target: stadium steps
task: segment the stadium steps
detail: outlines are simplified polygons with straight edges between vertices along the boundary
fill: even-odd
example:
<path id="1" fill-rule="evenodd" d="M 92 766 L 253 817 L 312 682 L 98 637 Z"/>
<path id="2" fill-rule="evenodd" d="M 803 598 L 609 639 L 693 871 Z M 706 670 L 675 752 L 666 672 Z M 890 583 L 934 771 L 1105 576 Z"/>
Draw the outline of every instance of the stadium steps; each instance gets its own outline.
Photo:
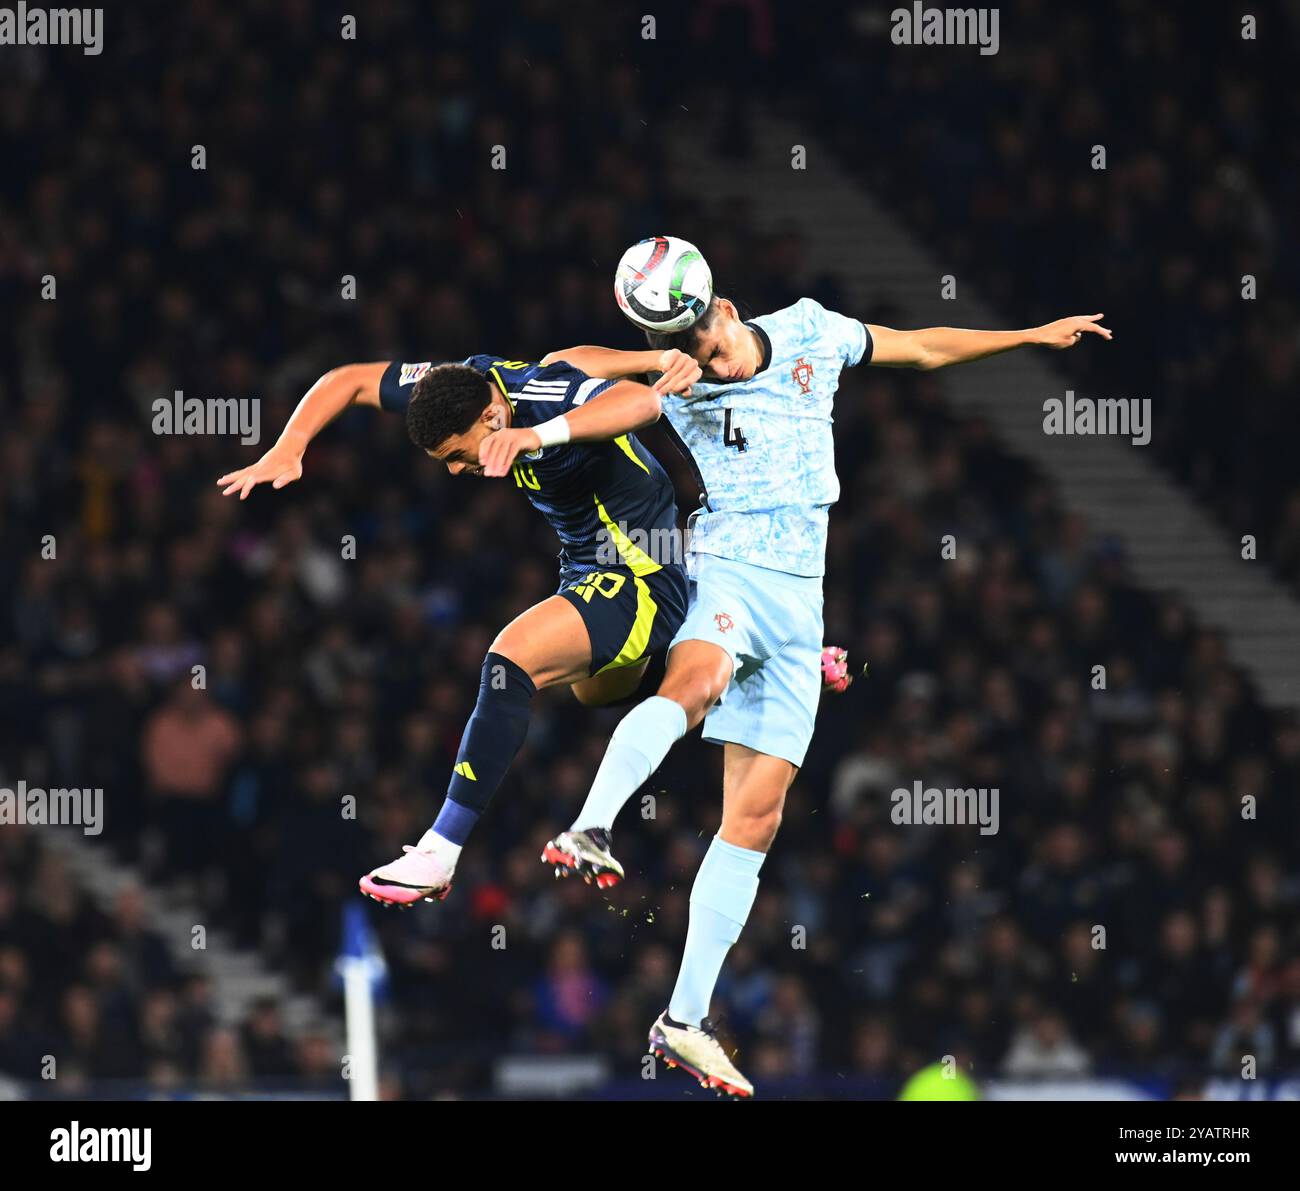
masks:
<path id="1" fill-rule="evenodd" d="M 1055 479 L 1069 507 L 1085 516 L 1093 532 L 1121 542 L 1132 577 L 1149 589 L 1178 591 L 1202 625 L 1221 629 L 1233 657 L 1256 682 L 1263 702 L 1275 708 L 1300 706 L 1300 607 L 1269 571 L 1267 561 L 1243 561 L 1240 543 L 1206 513 L 1157 466 L 1154 456 L 1125 438 L 1047 436 L 1042 429 L 1042 402 L 1073 387 L 1043 350 L 1010 353 L 935 376 L 953 407 L 962 414 L 984 416 L 1004 444 Z M 991 329 L 1018 326 L 1017 318 L 996 311 L 979 299 L 977 279 L 932 257 L 900 222 L 839 167 L 832 153 L 802 126 L 776 112 L 757 116 L 753 128 L 754 156 L 742 167 L 716 151 L 717 135 L 709 120 L 696 113 L 673 132 L 669 166 L 676 191 L 702 197 L 722 210 L 733 203 L 750 208 L 761 231 L 797 228 L 807 248 L 805 282 L 826 273 L 841 281 L 849 312 L 864 314 L 884 299 L 901 311 L 902 326 L 961 325 Z M 1076 389 L 1076 397 L 1150 397 L 1152 418 L 1159 418 L 1160 393 L 1093 393 Z M 791 169 L 791 147 L 805 145 L 807 170 Z M 941 277 L 955 275 L 957 298 L 940 298 Z M 1141 335 L 1141 327 L 1117 327 L 1116 335 Z M 1103 351 L 1107 346 L 1099 340 L 1074 350 Z"/>
<path id="2" fill-rule="evenodd" d="M 41 834 L 48 850 L 61 858 L 101 910 L 110 915 L 119 892 L 128 886 L 142 890 L 148 913 L 149 926 L 164 939 L 178 968 L 184 973 L 205 975 L 211 985 L 213 1010 L 221 1024 L 232 1025 L 243 1020 L 255 1001 L 266 996 L 276 1001 L 289 1037 L 315 1033 L 339 1044 L 342 1035 L 336 1018 L 314 997 L 293 993 L 284 977 L 268 969 L 258 955 L 239 949 L 224 931 L 208 929 L 203 950 L 195 950 L 191 944 L 193 928 L 206 918 L 194 903 L 169 891 L 164 898 L 133 867 L 120 863 L 107 848 L 91 844 L 73 830 L 52 829 Z"/>

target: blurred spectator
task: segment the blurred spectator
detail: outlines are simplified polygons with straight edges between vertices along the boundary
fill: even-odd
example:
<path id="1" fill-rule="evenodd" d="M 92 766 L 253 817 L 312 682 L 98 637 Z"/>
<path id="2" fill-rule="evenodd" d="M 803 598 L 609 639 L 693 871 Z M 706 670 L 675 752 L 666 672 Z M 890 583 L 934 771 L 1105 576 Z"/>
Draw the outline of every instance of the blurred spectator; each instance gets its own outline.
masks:
<path id="1" fill-rule="evenodd" d="M 1043 1012 L 1018 1031 L 1002 1064 L 1002 1071 L 1011 1078 L 1058 1078 L 1084 1075 L 1089 1071 L 1090 1063 L 1087 1054 L 1071 1037 L 1064 1019 L 1057 1013 Z"/>

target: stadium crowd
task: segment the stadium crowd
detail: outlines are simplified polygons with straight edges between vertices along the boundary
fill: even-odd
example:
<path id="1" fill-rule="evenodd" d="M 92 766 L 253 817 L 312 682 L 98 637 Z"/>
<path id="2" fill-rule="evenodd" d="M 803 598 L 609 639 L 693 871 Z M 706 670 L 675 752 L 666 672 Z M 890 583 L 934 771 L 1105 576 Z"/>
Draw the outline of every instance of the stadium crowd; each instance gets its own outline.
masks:
<path id="1" fill-rule="evenodd" d="M 797 237 L 769 244 L 741 212 L 666 190 L 656 115 L 669 100 L 657 53 L 605 5 L 521 3 L 503 28 L 492 5 L 376 5 L 355 43 L 306 3 L 244 11 L 194 0 L 163 23 L 123 11 L 99 60 L 26 53 L 0 83 L 0 399 L 7 415 L 0 489 L 0 783 L 104 789 L 107 847 L 157 893 L 182 897 L 306 990 L 328 998 L 341 914 L 360 873 L 417 839 L 442 796 L 485 650 L 500 625 L 554 588 L 554 537 L 508 485 L 451 478 L 408 446 L 400 418 L 350 412 L 310 449 L 300 484 L 241 503 L 221 498 L 214 478 L 263 450 L 314 377 L 346 360 L 539 354 L 580 341 L 637 345 L 608 294 L 613 261 L 650 228 L 668 227 L 704 247 L 721 286 L 761 311 L 808 293 L 839 307 L 835 279 L 799 273 Z M 1177 594 L 1135 589 L 1120 550 L 1059 505 L 1050 483 L 944 407 L 945 375 L 850 371 L 836 403 L 841 502 L 831 517 L 826 635 L 870 671 L 824 708 L 745 934 L 727 966 L 716 1007 L 749 1075 L 781 1088 L 821 1073 L 892 1089 L 924 1063 L 955 1053 L 977 1078 L 1116 1072 L 1192 1080 L 1256 1057 L 1262 1076 L 1300 1068 L 1300 722 L 1262 708 L 1215 633 L 1193 623 Z M 1268 541 L 1300 540 L 1277 406 L 1295 379 L 1295 342 L 1267 338 L 1281 299 L 1237 306 L 1234 281 L 1204 274 L 1294 270 L 1262 192 L 1285 198 L 1295 174 L 1206 178 L 1197 163 L 1259 162 L 1267 72 L 1217 78 L 1218 120 L 1176 102 L 1191 73 L 1077 88 L 1076 23 L 1047 24 L 1040 4 L 1010 5 L 1043 34 L 1030 52 L 1007 37 L 990 79 L 986 58 L 892 59 L 858 78 L 830 43 L 824 80 L 871 111 L 873 181 L 942 237 L 1026 320 L 1098 295 L 1133 352 L 1118 362 L 1074 352 L 1069 366 L 1162 393 L 1167 458 L 1236 525 L 1276 510 Z M 389 1096 L 484 1093 L 503 1054 L 604 1053 L 630 1079 L 674 978 L 694 871 L 719 818 L 720 756 L 693 737 L 678 747 L 615 830 L 629 881 L 600 895 L 539 865 L 540 844 L 577 808 L 619 713 L 587 710 L 558 691 L 539 699 L 526 748 L 464 856 L 446 904 L 375 917 L 392 975 L 383 1033 Z M 138 888 L 105 905 L 34 827 L 0 826 L 0 1077 L 35 1086 L 52 1054 L 58 1095 L 121 1079 L 157 1088 L 341 1090 L 336 1054 L 321 1036 L 290 1037 L 273 1002 L 225 1022 L 200 964 L 149 920 Z M 1158 162 L 1115 164 L 1119 193 L 1063 181 L 1061 123 L 1083 139 L 1121 101 L 1168 145 Z M 261 398 L 262 441 L 153 433 L 151 402 L 186 396 Z M 914 784 L 998 789 L 1001 830 L 894 824 L 890 794 Z M 720 77 L 758 94 L 779 57 L 766 33 L 744 25 L 737 43 L 767 58 L 749 80 L 721 62 Z M 1186 26 L 1119 4 L 1163 62 Z M 1231 435 L 1213 417 L 1230 379 L 1250 396 Z M 1005 94 L 979 126 L 952 79 Z M 1254 198 L 1249 228 L 1222 204 L 1232 185 Z M 684 513 L 695 497 L 666 440 L 649 435 L 678 477 Z M 855 144 L 843 115 L 821 125 L 850 158 Z M 1162 215 L 1172 205 L 1193 220 L 1194 243 Z M 937 552 L 949 532 L 962 544 L 954 561 Z"/>
<path id="2" fill-rule="evenodd" d="M 1235 535 L 1254 534 L 1263 560 L 1300 593 L 1300 484 L 1289 448 L 1300 433 L 1300 409 L 1293 398 L 1300 380 L 1300 230 L 1292 214 L 1300 204 L 1300 143 L 1290 132 L 1300 114 L 1300 95 L 1289 82 L 1300 38 L 1300 19 L 1284 5 L 1256 15 L 1221 5 L 1185 10 L 1130 0 L 1104 0 L 1073 11 L 1039 0 L 1003 5 L 999 53 L 893 45 L 882 28 L 887 12 L 864 5 L 844 5 L 813 30 L 795 20 L 783 32 L 819 61 L 789 96 L 809 122 L 960 278 L 968 277 L 1011 318 L 1037 324 L 1081 304 L 1120 330 L 1105 352 L 1072 353 L 1061 363 L 1083 391 L 1106 397 L 1150 397 L 1156 413 L 1152 446 L 1161 461 Z M 862 112 L 870 114 L 870 152 L 863 152 Z"/>

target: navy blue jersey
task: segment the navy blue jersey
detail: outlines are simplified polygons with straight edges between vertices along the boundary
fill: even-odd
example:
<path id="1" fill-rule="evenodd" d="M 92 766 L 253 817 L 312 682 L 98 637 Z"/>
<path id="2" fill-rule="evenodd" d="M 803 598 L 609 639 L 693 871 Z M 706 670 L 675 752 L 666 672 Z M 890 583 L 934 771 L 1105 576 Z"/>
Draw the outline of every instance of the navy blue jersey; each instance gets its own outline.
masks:
<path id="1" fill-rule="evenodd" d="M 518 456 L 513 468 L 513 483 L 546 518 L 562 542 L 561 573 L 581 576 L 621 562 L 643 576 L 660 569 L 648 554 L 646 544 L 669 543 L 677 528 L 673 486 L 661 466 L 632 433 L 610 441 L 560 444 Z M 513 428 L 536 426 L 583 404 L 616 382 L 591 377 L 566 363 L 541 364 L 508 360 L 494 355 L 476 355 L 460 362 L 484 374 L 510 404 Z M 386 369 L 380 382 L 380 403 L 387 410 L 404 412 L 416 383 L 434 364 L 393 362 Z"/>

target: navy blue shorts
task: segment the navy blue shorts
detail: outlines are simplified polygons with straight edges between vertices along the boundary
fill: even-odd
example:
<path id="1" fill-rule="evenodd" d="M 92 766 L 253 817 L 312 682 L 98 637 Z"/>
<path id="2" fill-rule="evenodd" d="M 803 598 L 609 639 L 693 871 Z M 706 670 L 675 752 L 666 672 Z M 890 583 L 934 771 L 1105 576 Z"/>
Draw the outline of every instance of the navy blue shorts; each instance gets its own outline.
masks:
<path id="1" fill-rule="evenodd" d="M 591 675 L 636 664 L 668 646 L 685 620 L 688 600 L 688 582 L 683 565 L 668 564 L 648 574 L 637 575 L 630 566 L 614 566 L 592 573 L 563 575 L 558 593 L 575 607 L 585 622 L 592 647 Z"/>

